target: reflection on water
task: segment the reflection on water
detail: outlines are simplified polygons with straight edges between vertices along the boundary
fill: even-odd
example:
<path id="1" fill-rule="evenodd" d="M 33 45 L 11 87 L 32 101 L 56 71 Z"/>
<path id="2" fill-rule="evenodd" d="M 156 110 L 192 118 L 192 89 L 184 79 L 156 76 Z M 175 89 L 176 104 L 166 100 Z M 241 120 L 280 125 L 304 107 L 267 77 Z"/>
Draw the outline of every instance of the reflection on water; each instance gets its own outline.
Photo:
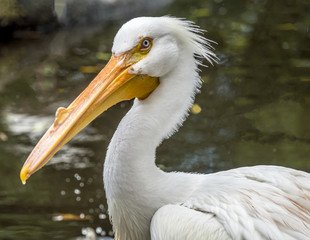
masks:
<path id="1" fill-rule="evenodd" d="M 207 173 L 246 165 L 265 164 L 277 164 L 310 171 L 309 157 L 310 153 L 310 26 L 310 1 L 286 1 L 287 5 L 269 1 L 229 1 L 225 0 L 203 1 L 191 1 L 179 0 L 157 15 L 170 14 L 195 20 L 203 29 L 208 29 L 207 37 L 217 41 L 216 51 L 221 60 L 219 65 L 202 70 L 203 89 L 196 99 L 197 106 L 178 134 L 163 143 L 158 150 L 158 165 L 168 171 L 177 170 L 203 172 Z M 0 74 L 0 176 L 0 239 L 89 239 L 93 236 L 101 237 L 113 235 L 107 215 L 107 208 L 102 181 L 102 165 L 108 143 L 120 119 L 130 107 L 130 103 L 122 103 L 105 113 L 77 136 L 58 153 L 47 166 L 33 176 L 24 187 L 18 177 L 21 166 L 32 148 L 54 119 L 54 113 L 58 107 L 68 105 L 89 82 L 107 61 L 113 37 L 120 24 L 115 22 L 111 27 L 62 31 L 36 39 L 9 43 L 0 47 Z"/>
<path id="2" fill-rule="evenodd" d="M 29 138 L 29 140 L 35 144 L 38 138 L 40 138 L 44 133 L 48 127 L 52 124 L 54 119 L 53 116 L 40 116 L 30 115 L 23 113 L 17 113 L 6 111 L 6 118 L 5 120 L 8 125 L 8 129 L 13 135 L 27 134 Z"/>

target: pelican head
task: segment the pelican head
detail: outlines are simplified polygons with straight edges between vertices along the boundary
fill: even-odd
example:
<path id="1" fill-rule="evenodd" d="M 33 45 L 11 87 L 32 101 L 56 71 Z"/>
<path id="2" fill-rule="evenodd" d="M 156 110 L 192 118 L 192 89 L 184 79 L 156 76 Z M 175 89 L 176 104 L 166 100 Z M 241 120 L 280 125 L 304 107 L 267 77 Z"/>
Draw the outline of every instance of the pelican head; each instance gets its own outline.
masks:
<path id="1" fill-rule="evenodd" d="M 198 34 L 202 31 L 191 22 L 171 17 L 140 17 L 132 20 L 124 24 L 117 33 L 115 37 L 112 49 L 112 57 L 108 63 L 104 68 L 81 94 L 66 108 L 60 107 L 56 112 L 55 121 L 38 143 L 29 156 L 22 169 L 20 175 L 22 182 L 24 182 L 35 172 L 45 165 L 59 149 L 100 114 L 118 102 L 135 98 L 141 101 L 145 99 L 158 87 L 165 76 L 169 75 L 184 58 L 183 52 L 187 52 L 185 56 L 194 59 L 194 56 L 205 58 L 211 63 L 215 58 L 215 54 L 210 51 L 210 41 Z M 195 65 L 200 64 L 199 60 L 195 60 Z"/>
<path id="2" fill-rule="evenodd" d="M 212 59 L 216 56 L 207 48 L 210 46 L 208 40 L 196 34 L 202 32 L 191 22 L 187 21 L 183 21 L 179 19 L 170 17 L 140 17 L 131 20 L 123 25 L 118 32 L 115 37 L 112 51 L 113 55 L 118 56 L 130 51 L 138 46 L 146 51 L 147 55 L 145 58 L 141 59 L 132 66 L 131 72 L 137 74 L 143 74 L 155 77 L 161 77 L 170 72 L 178 63 L 182 51 L 186 49 L 186 50 L 195 55 L 204 57 L 212 63 Z"/>

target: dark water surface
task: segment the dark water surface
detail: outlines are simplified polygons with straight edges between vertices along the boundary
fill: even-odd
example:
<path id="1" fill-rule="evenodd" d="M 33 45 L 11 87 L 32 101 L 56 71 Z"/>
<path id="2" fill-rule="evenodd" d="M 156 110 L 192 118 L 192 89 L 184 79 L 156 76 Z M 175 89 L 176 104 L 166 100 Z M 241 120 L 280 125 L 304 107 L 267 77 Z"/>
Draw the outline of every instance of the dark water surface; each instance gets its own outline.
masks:
<path id="1" fill-rule="evenodd" d="M 193 20 L 204 29 L 208 30 L 207 37 L 217 42 L 215 48 L 221 62 L 216 66 L 202 70 L 203 87 L 195 102 L 199 107 L 190 116 L 178 133 L 162 144 L 158 150 L 158 165 L 168 171 L 177 170 L 207 173 L 242 166 L 261 164 L 273 164 L 291 167 L 310 172 L 310 2 L 306 0 L 292 1 L 231 1 L 225 0 L 203 1 L 184 1 L 177 1 L 154 16 L 169 14 Z M 16 40 L 0 46 L 0 239 L 77 239 L 88 226 L 94 229 L 98 236 L 113 235 L 106 211 L 107 207 L 102 178 L 102 168 L 108 143 L 121 118 L 130 107 L 131 102 L 121 103 L 107 111 L 71 141 L 52 159 L 50 163 L 32 177 L 24 187 L 19 180 L 19 172 L 26 158 L 39 139 L 53 121 L 56 109 L 61 106 L 66 107 L 88 84 L 107 61 L 113 38 L 121 23 L 110 23 L 106 28 L 89 28 L 56 32 L 48 35 L 39 35 L 32 39 Z"/>

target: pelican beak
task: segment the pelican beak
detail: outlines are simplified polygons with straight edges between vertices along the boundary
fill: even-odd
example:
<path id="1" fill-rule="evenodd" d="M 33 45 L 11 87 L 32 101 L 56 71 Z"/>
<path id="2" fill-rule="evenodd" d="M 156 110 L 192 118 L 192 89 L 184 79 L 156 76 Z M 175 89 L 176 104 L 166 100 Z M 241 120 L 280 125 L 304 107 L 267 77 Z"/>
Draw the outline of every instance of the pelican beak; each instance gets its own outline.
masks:
<path id="1" fill-rule="evenodd" d="M 140 100 L 145 99 L 159 84 L 159 79 L 155 77 L 151 77 L 146 75 L 139 75 L 130 73 L 130 69 L 132 65 L 142 59 L 145 56 L 132 51 L 119 56 L 112 56 L 109 62 L 83 92 L 70 104 L 68 108 L 59 108 L 56 113 L 55 120 L 51 127 L 47 131 L 35 147 L 24 164 L 19 175 L 23 184 L 30 176 L 46 164 L 61 147 L 70 140 L 100 114 L 117 103 L 125 100 L 129 100 L 136 97 Z"/>

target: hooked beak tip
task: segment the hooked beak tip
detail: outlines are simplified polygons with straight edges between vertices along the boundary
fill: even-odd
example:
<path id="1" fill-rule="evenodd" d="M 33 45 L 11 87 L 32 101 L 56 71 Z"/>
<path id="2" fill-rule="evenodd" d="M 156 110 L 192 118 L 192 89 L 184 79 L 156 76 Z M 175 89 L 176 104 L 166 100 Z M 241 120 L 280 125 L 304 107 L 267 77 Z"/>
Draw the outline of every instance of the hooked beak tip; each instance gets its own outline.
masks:
<path id="1" fill-rule="evenodd" d="M 29 174 L 29 165 L 27 164 L 26 166 L 25 164 L 21 170 L 20 174 L 20 178 L 23 184 L 25 184 L 27 179 L 29 178 L 31 174 Z"/>

